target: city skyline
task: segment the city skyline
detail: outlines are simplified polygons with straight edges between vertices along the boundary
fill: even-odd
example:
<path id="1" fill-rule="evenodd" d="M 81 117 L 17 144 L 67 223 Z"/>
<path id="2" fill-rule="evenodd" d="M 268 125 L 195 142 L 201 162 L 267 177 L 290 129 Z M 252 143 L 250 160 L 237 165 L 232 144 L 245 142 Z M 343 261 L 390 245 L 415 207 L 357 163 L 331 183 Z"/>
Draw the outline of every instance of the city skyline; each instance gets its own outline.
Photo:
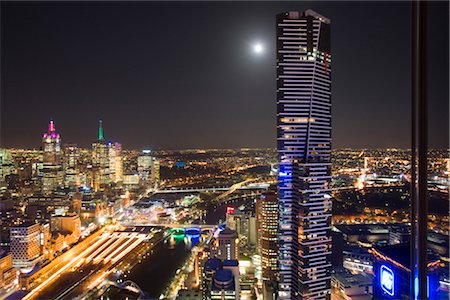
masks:
<path id="1" fill-rule="evenodd" d="M 63 5 L 56 3 L 2 3 L 2 48 L 1 147 L 39 148 L 39 141 L 35 136 L 44 130 L 49 119 L 54 119 L 64 141 L 87 147 L 96 139 L 96 123 L 103 118 L 107 138 L 120 141 L 127 148 L 143 149 L 275 147 L 275 98 L 274 33 L 275 14 L 280 11 L 314 9 L 335 20 L 333 38 L 343 43 L 334 43 L 334 70 L 333 93 L 336 104 L 333 109 L 333 144 L 336 148 L 347 147 L 381 148 L 386 147 L 409 147 L 409 3 L 267 3 L 175 3 L 158 3 L 67 3 Z M 448 20 L 447 3 L 431 3 L 430 8 L 430 91 L 430 147 L 448 147 L 448 98 L 446 66 L 448 62 L 448 44 L 440 38 Z M 176 42 L 168 38 L 178 32 L 181 24 L 190 24 Z M 250 47 L 257 41 L 264 46 L 264 52 L 256 56 Z M 179 21 L 162 30 L 160 26 L 169 15 Z M 351 7 L 352 18 L 343 17 Z M 359 35 L 370 39 L 354 39 Z M 166 55 L 172 60 L 158 59 Z M 216 73 L 225 79 L 219 81 Z"/>
<path id="2" fill-rule="evenodd" d="M 403 2 L 205 2 L 0 2 L 0 56 L 0 300 L 75 299 L 98 299 L 237 300 L 450 299 L 449 203 L 450 171 L 448 80 L 448 36 L 449 3 L 421 1 Z"/>

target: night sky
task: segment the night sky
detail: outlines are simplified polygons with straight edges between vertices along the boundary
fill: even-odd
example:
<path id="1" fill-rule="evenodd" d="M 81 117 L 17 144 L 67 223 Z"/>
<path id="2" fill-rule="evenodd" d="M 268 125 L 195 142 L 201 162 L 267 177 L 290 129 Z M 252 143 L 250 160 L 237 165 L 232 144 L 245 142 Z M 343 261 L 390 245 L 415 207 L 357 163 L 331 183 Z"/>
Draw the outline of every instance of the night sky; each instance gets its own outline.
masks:
<path id="1" fill-rule="evenodd" d="M 48 120 L 53 118 L 64 142 L 72 142 L 87 148 L 96 138 L 98 119 L 103 119 L 105 135 L 108 140 L 121 142 L 124 148 L 178 149 L 187 148 L 276 147 L 275 15 L 281 11 L 313 9 L 332 20 L 333 147 L 409 147 L 410 129 L 410 4 L 406 2 L 344 2 L 288 2 L 284 3 L 256 2 L 164 2 L 136 2 L 132 3 L 110 2 L 53 2 L 47 3 L 1 2 L 1 147 L 39 148 Z M 448 91 L 449 35 L 448 2 L 430 3 L 429 44 L 430 147 L 448 147 L 448 129 L 449 95 Z M 260 41 L 266 49 L 263 55 L 254 55 L 251 45 Z"/>

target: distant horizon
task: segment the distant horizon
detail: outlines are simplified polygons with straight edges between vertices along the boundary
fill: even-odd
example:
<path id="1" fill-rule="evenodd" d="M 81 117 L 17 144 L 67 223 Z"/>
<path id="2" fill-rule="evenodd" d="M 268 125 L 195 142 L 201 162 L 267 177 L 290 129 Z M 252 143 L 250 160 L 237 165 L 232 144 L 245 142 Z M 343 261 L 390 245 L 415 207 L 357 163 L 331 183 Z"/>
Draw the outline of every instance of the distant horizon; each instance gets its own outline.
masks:
<path id="1" fill-rule="evenodd" d="M 224 148 L 176 148 L 172 149 L 166 148 L 142 148 L 138 149 L 134 148 L 128 148 L 121 144 L 122 150 L 129 151 L 136 151 L 140 152 L 144 150 L 149 150 L 153 152 L 164 151 L 205 151 L 228 150 L 243 150 L 241 151 L 250 150 L 272 150 L 276 151 L 278 149 L 275 147 L 246 147 Z M 332 148 L 332 151 L 349 150 L 401 150 L 403 151 L 407 150 L 411 150 L 411 148 L 399 147 L 373 148 L 363 147 L 341 147 L 337 148 Z M 0 149 L 16 150 L 37 151 L 42 151 L 42 148 L 29 148 L 7 147 L 0 147 Z M 62 149 L 66 145 L 73 144 L 77 145 L 78 149 L 86 150 L 90 150 L 90 147 L 78 147 L 78 143 L 66 143 L 62 142 Z M 428 148 L 429 151 L 436 150 L 443 150 L 450 151 L 450 147 L 446 148 Z"/>

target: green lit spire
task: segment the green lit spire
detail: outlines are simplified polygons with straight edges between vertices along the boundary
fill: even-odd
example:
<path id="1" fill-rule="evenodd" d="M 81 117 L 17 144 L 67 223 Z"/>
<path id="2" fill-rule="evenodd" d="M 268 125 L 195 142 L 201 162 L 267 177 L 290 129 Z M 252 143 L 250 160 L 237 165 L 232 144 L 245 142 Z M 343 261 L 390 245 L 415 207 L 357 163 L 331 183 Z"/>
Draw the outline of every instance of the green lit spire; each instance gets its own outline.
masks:
<path id="1" fill-rule="evenodd" d="M 103 141 L 104 139 L 103 133 L 102 120 L 99 120 L 98 138 L 99 141 Z"/>

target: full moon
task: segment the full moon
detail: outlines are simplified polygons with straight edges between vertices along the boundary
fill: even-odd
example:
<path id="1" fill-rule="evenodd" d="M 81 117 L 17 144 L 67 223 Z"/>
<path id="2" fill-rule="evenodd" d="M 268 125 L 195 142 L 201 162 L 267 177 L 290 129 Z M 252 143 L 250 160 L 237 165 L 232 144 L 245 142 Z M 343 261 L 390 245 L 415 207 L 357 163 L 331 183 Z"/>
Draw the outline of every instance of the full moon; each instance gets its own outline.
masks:
<path id="1" fill-rule="evenodd" d="M 253 48 L 254 52 L 258 54 L 263 52 L 263 48 L 262 44 L 258 43 L 254 45 Z"/>

